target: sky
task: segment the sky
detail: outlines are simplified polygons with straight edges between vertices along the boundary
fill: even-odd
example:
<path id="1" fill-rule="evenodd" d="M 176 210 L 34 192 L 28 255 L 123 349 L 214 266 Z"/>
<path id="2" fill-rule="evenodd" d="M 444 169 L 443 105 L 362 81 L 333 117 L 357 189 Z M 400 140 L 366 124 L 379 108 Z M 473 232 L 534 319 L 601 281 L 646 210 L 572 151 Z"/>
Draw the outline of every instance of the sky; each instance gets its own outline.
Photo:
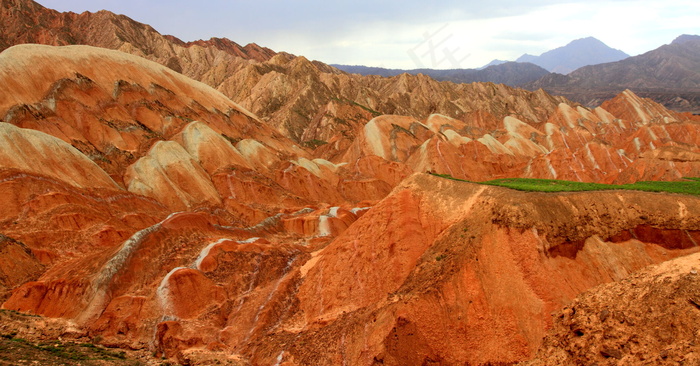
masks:
<path id="1" fill-rule="evenodd" d="M 631 55 L 637 55 L 669 43 L 680 34 L 700 34 L 700 0 L 659 1 L 655 0 L 570 0 L 566 1 L 540 0 L 494 0 L 490 1 L 452 0 L 433 2 L 422 0 L 383 1 L 379 0 L 334 1 L 316 0 L 117 0 L 38 0 L 43 6 L 61 11 L 75 12 L 108 10 L 150 25 L 162 34 L 170 34 L 187 41 L 217 37 L 226 37 L 242 45 L 252 43 L 331 64 L 361 65 L 404 69 L 427 68 L 441 69 L 481 67 L 495 59 L 514 60 L 525 53 L 536 55 L 567 44 L 572 40 L 593 36 L 613 48 L 619 49 Z"/>

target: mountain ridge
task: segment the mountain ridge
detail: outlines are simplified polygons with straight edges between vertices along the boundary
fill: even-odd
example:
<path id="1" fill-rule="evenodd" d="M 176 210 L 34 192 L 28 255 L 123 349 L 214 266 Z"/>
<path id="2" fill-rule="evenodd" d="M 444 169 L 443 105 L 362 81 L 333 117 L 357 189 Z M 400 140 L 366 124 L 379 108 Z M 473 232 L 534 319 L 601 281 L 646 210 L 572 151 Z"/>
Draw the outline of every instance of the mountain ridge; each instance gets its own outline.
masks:
<path id="1" fill-rule="evenodd" d="M 473 69 L 449 69 L 445 70 L 431 69 L 412 69 L 408 70 L 398 69 L 388 69 L 376 67 L 356 66 L 332 64 L 330 65 L 344 71 L 353 74 L 359 74 L 364 76 L 373 75 L 388 77 L 396 76 L 404 73 L 412 75 L 423 74 L 432 78 L 438 81 L 448 81 L 456 83 L 491 82 L 515 87 L 538 79 L 547 74 L 547 71 L 536 65 L 529 63 L 504 62 L 494 65 L 489 65 L 483 68 Z"/>
<path id="2" fill-rule="evenodd" d="M 482 82 L 495 82 L 517 87 L 528 83 L 544 76 L 549 72 L 565 74 L 583 66 L 616 61 L 628 57 L 626 53 L 609 47 L 592 36 L 571 41 L 571 42 L 564 46 L 553 49 L 538 56 L 524 54 L 514 61 L 494 60 L 481 68 L 444 70 L 432 69 L 391 69 L 379 67 L 369 67 L 358 65 L 346 65 L 334 64 L 330 65 L 341 70 L 362 75 L 374 75 L 390 77 L 406 73 L 413 75 L 420 73 L 427 75 L 439 81 L 451 81 L 457 83 Z M 522 66 L 516 66 L 511 63 L 525 64 Z M 516 72 L 518 77 L 508 74 Z M 489 72 L 479 72 L 487 68 Z M 530 66 L 535 64 L 538 68 Z"/>
<path id="3" fill-rule="evenodd" d="M 439 113 L 453 117 L 461 117 L 475 110 L 475 105 L 486 103 L 484 93 L 476 101 L 462 93 L 469 90 L 478 91 L 484 88 L 435 82 L 431 79 L 415 76 L 409 78 L 383 79 L 348 75 L 328 65 L 279 52 L 267 60 L 243 59 L 227 51 L 220 50 L 214 43 L 225 49 L 220 42 L 199 42 L 188 47 L 179 40 L 162 35 L 152 28 L 132 20 L 125 16 L 118 16 L 105 11 L 96 13 L 61 13 L 44 8 L 30 0 L 5 0 L 5 5 L 0 10 L 3 19 L 13 19 L 0 32 L 0 46 L 27 41 L 50 44 L 71 44 L 78 43 L 120 50 L 153 60 L 185 75 L 214 87 L 258 116 L 287 136 L 301 143 L 316 139 L 325 141 L 340 128 L 352 134 L 347 127 L 327 124 L 332 117 L 327 117 L 329 104 L 343 104 L 342 114 L 334 117 L 342 119 L 361 117 L 365 123 L 372 116 L 365 113 L 371 111 L 383 114 L 410 114 L 422 119 L 433 113 Z M 500 118 L 515 110 L 505 111 L 499 106 L 490 110 Z M 269 84 L 288 89 L 287 93 L 270 92 Z M 320 126 L 332 128 L 328 131 L 316 128 L 310 131 L 310 126 Z M 16 33 L 23 36 L 19 39 L 15 38 Z M 409 93 L 408 89 L 422 93 Z M 530 111 L 531 116 L 541 114 Z M 13 7 L 14 2 L 23 5 Z"/>
<path id="4" fill-rule="evenodd" d="M 676 110 L 700 113 L 700 74 L 696 71 L 700 69 L 700 36 L 680 36 L 681 42 L 674 42 L 637 56 L 611 63 L 583 67 L 567 75 L 550 74 L 534 82 L 524 85 L 527 89 L 534 90 L 541 88 L 553 93 L 567 96 L 585 105 L 593 106 L 626 89 L 633 89 L 642 96 L 651 97 L 668 107 Z"/>
<path id="5" fill-rule="evenodd" d="M 593 37 L 588 37 L 570 41 L 567 45 L 547 51 L 538 56 L 526 54 L 516 59 L 516 62 L 527 62 L 535 64 L 553 73 L 567 74 L 581 67 L 586 66 L 617 61 L 629 57 L 629 55 L 619 50 L 611 48 L 599 40 Z"/>

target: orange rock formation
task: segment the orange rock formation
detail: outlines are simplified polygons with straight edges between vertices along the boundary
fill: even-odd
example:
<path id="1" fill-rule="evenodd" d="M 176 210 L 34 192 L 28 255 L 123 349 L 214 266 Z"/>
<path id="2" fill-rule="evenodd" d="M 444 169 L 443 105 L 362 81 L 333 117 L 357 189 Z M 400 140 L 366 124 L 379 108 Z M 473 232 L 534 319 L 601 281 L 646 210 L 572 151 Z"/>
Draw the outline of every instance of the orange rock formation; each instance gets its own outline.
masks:
<path id="1" fill-rule="evenodd" d="M 618 282 L 607 284 L 586 292 L 556 314 L 554 324 L 535 359 L 523 364 L 527 365 L 598 364 L 604 365 L 625 364 L 674 365 L 699 363 L 700 359 L 697 349 L 698 299 L 698 268 L 700 264 L 700 255 L 695 254 L 678 258 L 640 272 Z"/>
<path id="2" fill-rule="evenodd" d="M 133 54 L 87 46 L 14 45 L 0 56 L 0 166 L 0 296 L 3 308 L 67 320 L 73 336 L 99 337 L 106 345 L 152 350 L 157 356 L 194 364 L 213 357 L 234 358 L 253 364 L 473 364 L 518 362 L 533 357 L 547 331 L 558 327 L 549 316 L 595 285 L 618 280 L 646 266 L 697 251 L 700 234 L 700 199 L 690 196 L 634 192 L 526 193 L 445 179 L 422 173 L 430 171 L 476 181 L 508 176 L 615 182 L 700 176 L 698 120 L 671 112 L 628 91 L 592 111 L 541 91 L 532 93 L 492 84 L 457 85 L 404 75 L 389 79 L 344 75 L 322 64 L 252 46 L 241 49 L 223 39 L 184 45 L 150 30 L 152 53 L 135 46 L 138 33 L 128 33 L 130 41 L 110 46 Z M 145 27 L 107 12 L 57 15 L 48 11 L 46 21 L 79 29 L 100 18 L 113 30 Z M 5 0 L 1 11 L 15 22 L 36 15 L 35 3 Z M 174 62 L 202 52 L 234 61 L 218 66 L 194 60 L 180 68 L 210 85 L 177 73 Z M 41 33 L 35 36 L 46 43 L 69 44 L 67 37 Z M 141 53 L 159 63 L 133 55 Z"/>

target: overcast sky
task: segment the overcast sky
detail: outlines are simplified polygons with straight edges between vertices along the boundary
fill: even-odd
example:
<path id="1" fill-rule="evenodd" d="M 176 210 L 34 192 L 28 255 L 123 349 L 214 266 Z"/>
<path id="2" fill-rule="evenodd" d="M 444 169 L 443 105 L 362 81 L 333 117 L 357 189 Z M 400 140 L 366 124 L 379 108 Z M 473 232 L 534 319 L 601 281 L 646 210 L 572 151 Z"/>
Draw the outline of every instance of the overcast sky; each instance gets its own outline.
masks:
<path id="1" fill-rule="evenodd" d="M 226 37 L 242 45 L 253 43 L 279 51 L 284 51 L 327 63 L 375 66 L 407 69 L 424 67 L 433 68 L 463 68 L 480 67 L 494 59 L 514 60 L 524 53 L 537 54 L 562 46 L 575 39 L 592 36 L 633 56 L 669 43 L 680 34 L 700 34 L 700 0 L 659 1 L 655 0 L 625 0 L 609 1 L 587 0 L 554 1 L 548 0 L 441 1 L 439 5 L 423 0 L 381 1 L 360 0 L 331 2 L 320 0 L 166 0 L 38 0 L 41 5 L 61 11 L 76 12 L 106 10 L 125 15 L 152 26 L 161 33 L 174 35 L 185 41 L 218 37 Z"/>

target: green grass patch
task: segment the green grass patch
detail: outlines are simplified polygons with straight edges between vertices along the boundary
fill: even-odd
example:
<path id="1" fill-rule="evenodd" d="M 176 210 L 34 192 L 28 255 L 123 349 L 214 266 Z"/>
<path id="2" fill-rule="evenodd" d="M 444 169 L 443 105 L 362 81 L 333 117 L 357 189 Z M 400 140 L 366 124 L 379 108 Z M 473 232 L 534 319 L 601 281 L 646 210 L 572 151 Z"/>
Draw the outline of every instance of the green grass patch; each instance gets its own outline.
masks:
<path id="1" fill-rule="evenodd" d="M 235 148 L 235 145 L 243 139 L 240 138 L 234 138 L 229 136 L 225 134 L 221 134 L 221 136 L 231 143 Z"/>
<path id="2" fill-rule="evenodd" d="M 368 107 L 353 101 L 350 101 L 350 103 L 363 109 L 371 114 L 372 114 L 373 117 L 376 117 L 381 115 L 381 113 Z"/>
<path id="3" fill-rule="evenodd" d="M 327 144 L 327 142 L 322 140 L 315 139 L 311 140 L 302 142 L 302 144 L 303 146 L 311 149 L 315 149 L 320 146 Z"/>
<path id="4" fill-rule="evenodd" d="M 48 340 L 37 342 L 15 337 L 12 333 L 1 335 L 0 340 L 0 360 L 3 365 L 35 364 L 44 365 L 83 365 L 87 366 L 98 365 L 124 365 L 133 366 L 143 364 L 137 360 L 128 358 L 126 351 L 117 349 L 111 349 L 90 343 L 83 343 L 67 342 L 59 340 Z"/>
<path id="5" fill-rule="evenodd" d="M 349 99 L 344 98 L 342 99 L 331 97 L 331 101 L 332 100 L 344 103 L 348 103 L 356 106 L 361 108 L 370 113 L 374 117 L 376 117 L 382 115 L 382 113 L 378 111 L 372 109 L 366 106 Z"/>
<path id="6" fill-rule="evenodd" d="M 617 185 L 611 184 L 592 183 L 545 179 L 519 178 L 513 178 L 499 179 L 481 182 L 471 182 L 481 184 L 505 187 L 521 191 L 544 192 L 564 192 L 587 191 L 616 190 L 631 190 L 653 192 L 663 192 L 693 195 L 700 195 L 700 178 L 684 178 L 684 181 L 642 181 L 630 184 Z M 432 174 L 434 175 L 449 179 L 467 182 L 461 179 L 457 179 L 445 174 Z"/>

